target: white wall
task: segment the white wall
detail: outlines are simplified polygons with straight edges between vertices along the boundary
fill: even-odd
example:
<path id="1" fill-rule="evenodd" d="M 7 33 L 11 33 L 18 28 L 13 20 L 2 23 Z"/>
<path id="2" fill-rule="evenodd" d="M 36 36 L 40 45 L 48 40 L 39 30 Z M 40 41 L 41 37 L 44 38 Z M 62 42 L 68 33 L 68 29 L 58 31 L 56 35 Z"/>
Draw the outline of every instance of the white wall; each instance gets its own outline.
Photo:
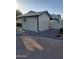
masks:
<path id="1" fill-rule="evenodd" d="M 49 28 L 49 19 L 50 19 L 48 15 L 45 13 L 43 15 L 39 16 L 39 30 L 42 31 L 50 29 Z"/>
<path id="2" fill-rule="evenodd" d="M 37 32 L 37 18 L 35 17 L 27 17 L 26 20 L 26 22 L 22 21 L 22 28 L 26 30 L 29 30 Z"/>
<path id="3" fill-rule="evenodd" d="M 58 29 L 63 28 L 63 22 L 64 21 L 60 20 L 60 24 L 55 20 L 50 20 L 51 24 L 51 28 L 54 29 Z"/>

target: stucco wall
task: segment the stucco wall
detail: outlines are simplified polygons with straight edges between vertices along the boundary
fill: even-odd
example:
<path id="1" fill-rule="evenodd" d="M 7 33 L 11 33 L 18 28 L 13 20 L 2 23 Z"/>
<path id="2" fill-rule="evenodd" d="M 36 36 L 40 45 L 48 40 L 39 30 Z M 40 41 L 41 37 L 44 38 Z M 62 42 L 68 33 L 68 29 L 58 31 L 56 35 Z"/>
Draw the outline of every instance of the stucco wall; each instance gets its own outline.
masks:
<path id="1" fill-rule="evenodd" d="M 37 18 L 35 17 L 28 17 L 27 16 L 26 21 L 25 23 L 22 19 L 22 27 L 24 30 L 28 30 L 37 32 Z"/>
<path id="2" fill-rule="evenodd" d="M 45 13 L 43 15 L 39 16 L 39 30 L 42 31 L 50 29 L 49 28 L 49 19 L 50 19 L 48 15 Z"/>
<path id="3" fill-rule="evenodd" d="M 51 24 L 51 28 L 54 29 L 58 29 L 63 28 L 63 21 L 62 20 L 58 21 L 60 22 L 60 24 L 55 20 L 50 20 Z"/>

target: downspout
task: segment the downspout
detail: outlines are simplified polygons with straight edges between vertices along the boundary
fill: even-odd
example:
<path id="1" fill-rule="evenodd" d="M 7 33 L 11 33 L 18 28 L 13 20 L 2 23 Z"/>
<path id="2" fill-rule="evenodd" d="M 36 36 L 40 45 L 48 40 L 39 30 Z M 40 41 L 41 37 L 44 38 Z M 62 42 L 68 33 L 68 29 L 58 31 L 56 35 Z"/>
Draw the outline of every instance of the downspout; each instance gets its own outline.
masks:
<path id="1" fill-rule="evenodd" d="M 39 17 L 37 15 L 37 31 L 40 32 L 39 27 Z"/>

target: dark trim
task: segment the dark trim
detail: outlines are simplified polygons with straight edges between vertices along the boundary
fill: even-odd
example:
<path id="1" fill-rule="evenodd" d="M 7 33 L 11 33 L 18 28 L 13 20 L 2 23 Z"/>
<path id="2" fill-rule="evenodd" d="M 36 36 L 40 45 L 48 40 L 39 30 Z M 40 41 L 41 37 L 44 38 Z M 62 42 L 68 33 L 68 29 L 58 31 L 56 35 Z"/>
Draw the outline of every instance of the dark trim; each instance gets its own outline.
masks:
<path id="1" fill-rule="evenodd" d="M 38 15 L 33 15 L 35 16 L 24 16 L 18 18 L 30 17 L 38 17 Z"/>
<path id="2" fill-rule="evenodd" d="M 39 17 L 37 17 L 37 31 L 40 32 L 39 27 Z"/>

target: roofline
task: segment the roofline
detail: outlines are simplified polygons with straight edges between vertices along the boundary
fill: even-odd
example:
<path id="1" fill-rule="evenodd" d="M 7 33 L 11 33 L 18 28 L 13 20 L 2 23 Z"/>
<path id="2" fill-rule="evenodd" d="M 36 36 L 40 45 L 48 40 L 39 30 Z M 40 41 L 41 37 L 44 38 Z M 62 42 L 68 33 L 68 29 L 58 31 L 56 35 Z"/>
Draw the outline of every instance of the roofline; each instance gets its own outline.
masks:
<path id="1" fill-rule="evenodd" d="M 26 16 L 16 16 L 20 18 L 27 17 L 37 17 L 43 15 L 45 13 L 47 13 L 50 19 L 51 17 L 48 11 L 44 11 L 42 14 L 38 15 Z"/>
<path id="2" fill-rule="evenodd" d="M 48 11 L 46 11 L 44 12 L 38 16 L 44 15 L 42 14 L 47 13 L 50 19 L 51 17 Z"/>

